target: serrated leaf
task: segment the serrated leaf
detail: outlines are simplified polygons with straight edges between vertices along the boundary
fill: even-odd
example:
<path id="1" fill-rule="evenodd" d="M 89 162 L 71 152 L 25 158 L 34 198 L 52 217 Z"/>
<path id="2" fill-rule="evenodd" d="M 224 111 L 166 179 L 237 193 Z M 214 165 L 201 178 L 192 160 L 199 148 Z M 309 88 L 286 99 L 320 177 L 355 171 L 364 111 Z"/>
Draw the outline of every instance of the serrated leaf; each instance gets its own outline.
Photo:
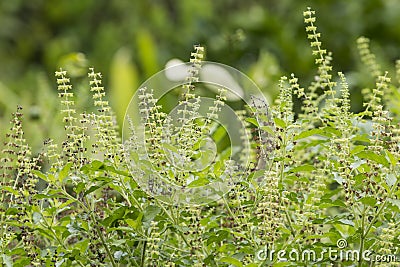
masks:
<path id="1" fill-rule="evenodd" d="M 385 156 L 381 155 L 379 155 L 371 151 L 363 151 L 361 152 L 356 154 L 356 156 L 363 159 L 367 159 L 375 162 L 379 164 L 381 164 L 387 167 L 389 166 L 389 162 L 387 160 Z"/>
<path id="2" fill-rule="evenodd" d="M 134 229 L 138 229 L 140 226 L 142 221 L 143 215 L 143 213 L 140 213 L 138 217 L 135 220 L 131 219 L 127 219 L 125 220 L 128 225 Z"/>
<path id="3" fill-rule="evenodd" d="M 395 175 L 391 173 L 387 173 L 389 174 L 386 174 L 385 179 L 386 182 L 389 187 L 391 187 L 396 183 L 397 179 Z"/>
<path id="4" fill-rule="evenodd" d="M 241 267 L 243 267 L 243 264 L 237 259 L 230 257 L 222 257 L 220 260 L 221 263 L 226 263 L 230 264 L 234 266 Z"/>
<path id="5" fill-rule="evenodd" d="M 390 152 L 387 150 L 385 150 L 385 152 L 392 166 L 394 166 L 398 163 L 398 159 Z"/>
<path id="6" fill-rule="evenodd" d="M 364 151 L 365 147 L 366 146 L 361 145 L 357 145 L 359 146 L 355 146 L 350 152 L 350 155 L 353 155 L 358 153 L 362 151 Z"/>
<path id="7" fill-rule="evenodd" d="M 98 160 L 95 160 L 90 163 L 91 170 L 95 171 L 98 170 L 104 165 L 103 162 L 102 162 Z"/>
<path id="8" fill-rule="evenodd" d="M 276 125 L 284 129 L 287 127 L 286 124 L 282 119 L 278 118 L 274 118 L 274 121 L 275 125 Z"/>
<path id="9" fill-rule="evenodd" d="M 170 144 L 171 143 L 162 142 L 161 145 L 164 149 L 166 149 L 171 152 L 178 153 L 178 148 Z"/>
<path id="10" fill-rule="evenodd" d="M 70 163 L 67 163 L 60 172 L 59 171 L 58 178 L 59 182 L 63 182 L 63 180 L 67 177 L 72 166 L 72 165 L 71 161 Z"/>
<path id="11" fill-rule="evenodd" d="M 87 190 L 84 192 L 84 196 L 85 196 L 93 192 L 103 186 L 98 185 L 94 185 L 92 186 Z"/>
<path id="12" fill-rule="evenodd" d="M 329 126 L 325 126 L 327 127 L 322 128 L 321 134 L 327 136 L 327 137 L 331 137 L 332 135 L 336 136 L 340 136 L 341 134 L 341 132 L 335 128 Z"/>
<path id="13" fill-rule="evenodd" d="M 364 134 L 362 135 L 358 135 L 354 136 L 351 140 L 354 142 L 358 141 L 359 142 L 369 143 L 370 141 L 368 137 L 368 135 Z"/>
<path id="14" fill-rule="evenodd" d="M 48 179 L 48 177 L 44 174 L 41 172 L 37 170 L 32 170 L 32 173 L 36 176 L 45 181 L 49 182 Z"/>
<path id="15" fill-rule="evenodd" d="M 149 207 L 148 205 L 144 211 L 143 217 L 142 221 L 144 222 L 148 222 L 154 220 L 155 217 L 159 214 L 161 210 L 160 208 L 156 206 L 150 205 Z"/>
<path id="16" fill-rule="evenodd" d="M 345 225 L 349 225 L 354 227 L 355 225 L 355 224 L 352 220 L 346 219 L 340 219 L 339 222 Z"/>
<path id="17" fill-rule="evenodd" d="M 106 218 L 102 221 L 102 224 L 105 226 L 109 226 L 113 224 L 113 222 L 114 222 L 121 219 L 125 215 L 126 207 L 122 206 L 124 207 L 120 207 L 114 210 L 111 215 Z"/>
<path id="18" fill-rule="evenodd" d="M 254 118 L 247 118 L 244 120 L 252 124 L 257 127 L 259 127 L 259 125 L 258 121 Z"/>
<path id="19" fill-rule="evenodd" d="M 7 191 L 11 193 L 15 196 L 19 196 L 20 195 L 18 191 L 13 188 L 9 186 L 1 186 L 0 188 L 3 190 Z"/>
<path id="20" fill-rule="evenodd" d="M 354 177 L 355 184 L 356 188 L 357 186 L 361 186 L 363 184 L 363 180 L 367 178 L 366 177 L 364 173 L 360 173 L 355 176 Z"/>
<path id="21" fill-rule="evenodd" d="M 14 215 L 19 213 L 19 210 L 16 208 L 8 208 L 5 213 L 5 215 Z"/>
<path id="22" fill-rule="evenodd" d="M 370 196 L 364 196 L 366 197 L 362 197 L 359 201 L 364 204 L 372 207 L 375 207 L 375 205 L 377 201 L 376 199 Z"/>
<path id="23" fill-rule="evenodd" d="M 40 194 L 35 194 L 33 197 L 33 199 L 42 199 L 51 198 L 51 196 L 50 195 Z"/>
<path id="24" fill-rule="evenodd" d="M 299 166 L 293 168 L 288 171 L 290 173 L 305 172 L 309 172 L 315 170 L 315 167 L 311 165 L 307 164 Z"/>
<path id="25" fill-rule="evenodd" d="M 203 177 L 204 178 L 199 178 L 195 180 L 190 183 L 189 183 L 188 187 L 191 188 L 203 186 L 208 184 L 211 182 L 208 179 Z"/>
<path id="26" fill-rule="evenodd" d="M 266 132 L 271 135 L 274 135 L 275 134 L 274 129 L 270 126 L 263 126 L 261 127 L 260 128 L 260 129 Z"/>
<path id="27" fill-rule="evenodd" d="M 307 130 L 302 132 L 294 137 L 294 140 L 298 140 L 301 139 L 317 134 L 321 134 L 322 132 L 322 130 L 320 129 L 310 129 L 312 130 Z"/>
<path id="28" fill-rule="evenodd" d="M 75 190 L 75 191 L 77 195 L 80 194 L 85 187 L 85 183 L 84 182 L 80 182 L 76 185 Z"/>

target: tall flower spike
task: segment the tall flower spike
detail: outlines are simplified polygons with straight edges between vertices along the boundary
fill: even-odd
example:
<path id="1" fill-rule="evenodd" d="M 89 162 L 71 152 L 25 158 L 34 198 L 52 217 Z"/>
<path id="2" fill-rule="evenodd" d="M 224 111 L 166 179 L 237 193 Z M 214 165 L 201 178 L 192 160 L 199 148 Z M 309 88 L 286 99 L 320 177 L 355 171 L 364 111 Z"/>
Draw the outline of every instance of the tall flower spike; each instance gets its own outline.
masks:
<path id="1" fill-rule="evenodd" d="M 94 152 L 97 153 L 97 148 L 99 148 L 99 151 L 103 153 L 106 158 L 113 161 L 117 154 L 122 151 L 122 147 L 118 143 L 119 140 L 112 111 L 108 101 L 104 99 L 105 95 L 105 91 L 102 85 L 102 78 L 101 73 L 95 72 L 94 68 L 90 68 L 89 71 L 88 76 L 90 79 L 90 89 L 93 94 L 92 99 L 93 97 L 94 105 L 98 110 L 98 114 L 91 114 L 93 124 L 96 125 L 96 132 L 95 137 L 97 138 L 98 144 L 93 144 Z"/>
<path id="2" fill-rule="evenodd" d="M 317 32 L 317 28 L 315 25 L 316 20 L 315 15 L 315 11 L 308 7 L 307 11 L 303 12 L 304 22 L 309 26 L 306 26 L 306 31 L 308 34 L 307 36 L 310 41 L 311 46 L 313 49 L 312 53 L 316 56 L 315 62 L 318 67 L 319 73 L 320 73 L 321 85 L 323 88 L 327 88 L 329 89 L 323 93 L 326 95 L 331 95 L 332 99 L 334 97 L 334 93 L 333 88 L 336 84 L 336 83 L 332 81 L 332 75 L 330 74 L 332 67 L 330 63 L 331 57 L 329 53 L 324 49 L 321 48 L 322 42 L 320 41 L 321 33 Z"/>
<path id="3" fill-rule="evenodd" d="M 193 119 L 194 118 L 198 117 L 198 111 L 200 107 L 200 98 L 194 93 L 195 85 L 199 80 L 199 72 L 201 68 L 201 63 L 204 56 L 204 48 L 200 46 L 196 45 L 190 59 L 191 66 L 186 77 L 186 83 L 182 86 L 183 90 L 182 99 L 179 103 L 180 108 L 178 110 L 178 122 L 173 130 L 172 139 L 177 142 L 179 158 L 179 165 L 183 167 L 191 165 L 191 151 L 194 145 L 200 138 L 202 133 L 201 129 Z M 179 183 L 185 183 L 184 178 L 180 177 L 187 174 L 182 173 L 176 178 Z"/>
<path id="4" fill-rule="evenodd" d="M 370 51 L 370 40 L 365 37 L 361 37 L 357 39 L 357 47 L 362 61 L 367 67 L 375 78 L 377 78 L 381 75 L 382 75 L 381 67 L 380 66 L 376 61 L 375 55 Z"/>
<path id="5" fill-rule="evenodd" d="M 78 126 L 75 107 L 75 103 L 73 99 L 72 86 L 65 70 L 60 69 L 60 71 L 56 71 L 55 74 L 57 80 L 59 95 L 61 99 L 61 104 L 64 108 L 60 111 L 64 114 L 63 121 L 65 124 L 66 135 L 67 139 L 63 143 L 62 150 L 63 148 L 63 154 L 66 160 L 73 163 L 73 168 L 76 170 L 80 168 L 86 161 L 85 154 L 86 150 L 84 142 L 87 138 L 84 127 Z"/>

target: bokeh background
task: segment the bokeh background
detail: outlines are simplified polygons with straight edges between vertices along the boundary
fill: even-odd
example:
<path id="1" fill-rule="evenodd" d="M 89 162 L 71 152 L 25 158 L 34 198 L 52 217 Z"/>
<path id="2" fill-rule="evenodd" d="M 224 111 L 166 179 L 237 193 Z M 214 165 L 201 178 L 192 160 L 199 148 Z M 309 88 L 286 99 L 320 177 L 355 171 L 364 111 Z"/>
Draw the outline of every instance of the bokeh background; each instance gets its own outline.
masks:
<path id="1" fill-rule="evenodd" d="M 207 59 L 235 67 L 250 76 L 271 100 L 277 93 L 279 76 L 294 73 L 300 78 L 300 84 L 306 87 L 316 73 L 314 62 L 304 28 L 303 12 L 309 5 L 316 11 L 318 28 L 322 35 L 323 47 L 333 52 L 334 71 L 343 71 L 347 75 L 352 91 L 352 107 L 355 111 L 361 108 L 360 88 L 373 85 L 371 77 L 361 64 L 356 47 L 356 39 L 362 35 L 371 39 L 373 50 L 381 64 L 394 76 L 394 62 L 400 55 L 400 2 L 396 0 L 365 0 L 359 1 L 337 0 L 304 1 L 284 0 L 217 0 L 186 0 L 182 1 L 166 0 L 74 0 L 62 1 L 40 0 L 0 0 L 0 141 L 9 127 L 9 121 L 18 104 L 24 107 L 24 128 L 28 141 L 37 152 L 43 140 L 49 137 L 57 139 L 62 131 L 54 72 L 61 67 L 69 71 L 74 87 L 77 105 L 81 109 L 90 108 L 90 94 L 86 76 L 88 68 L 92 66 L 103 73 L 106 90 L 120 122 L 128 101 L 139 85 L 153 74 L 163 69 L 166 63 L 174 57 L 187 62 L 195 43 L 206 46 Z"/>

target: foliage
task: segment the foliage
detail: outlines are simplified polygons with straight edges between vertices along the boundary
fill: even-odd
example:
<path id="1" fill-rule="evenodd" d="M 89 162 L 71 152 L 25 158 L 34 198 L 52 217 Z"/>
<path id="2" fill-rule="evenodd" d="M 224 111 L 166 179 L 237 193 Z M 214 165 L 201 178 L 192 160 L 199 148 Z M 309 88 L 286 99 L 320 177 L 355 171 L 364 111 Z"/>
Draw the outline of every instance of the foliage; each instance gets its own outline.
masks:
<path id="1" fill-rule="evenodd" d="M 169 122 L 148 88 L 141 88 L 140 107 L 145 126 L 144 139 L 149 158 L 138 158 L 141 141 L 134 129 L 129 139 L 122 146 L 113 113 L 105 96 L 101 75 L 91 68 L 88 75 L 95 111 L 78 112 L 70 80 L 65 70 L 60 69 L 56 74 L 65 138 L 60 144 L 46 139 L 42 152 L 34 158 L 23 136 L 21 107 L 14 114 L 1 157 L 2 198 L 0 240 L 0 262 L 7 266 L 290 266 L 328 265 L 335 262 L 325 253 L 316 264 L 311 258 L 278 263 L 278 258 L 259 259 L 258 252 L 264 248 L 289 251 L 313 250 L 318 253 L 328 248 L 338 248 L 339 241 L 347 243 L 347 248 L 362 254 L 367 250 L 384 255 L 399 253 L 400 231 L 398 222 L 400 218 L 399 131 L 399 116 L 396 104 L 400 81 L 392 82 L 387 72 L 382 72 L 369 47 L 369 39 L 361 38 L 358 42 L 361 58 L 376 81 L 374 88 L 363 90 L 364 108 L 361 112 L 351 112 L 349 86 L 343 73 L 334 74 L 332 70 L 331 55 L 322 45 L 313 10 L 307 9 L 303 14 L 318 74 L 306 89 L 301 87 L 296 76 L 282 77 L 279 82 L 279 95 L 273 107 L 267 107 L 265 103 L 255 103 L 241 112 L 253 137 L 249 139 L 255 151 L 250 166 L 229 160 L 221 154 L 217 157 L 220 166 L 226 166 L 224 174 L 216 167 L 194 174 L 201 187 L 203 178 L 242 177 L 234 180 L 230 191 L 219 199 L 202 206 L 189 206 L 169 204 L 151 196 L 136 183 L 143 176 L 156 177 L 160 175 L 180 185 L 190 185 L 189 175 L 168 165 L 165 152 L 177 150 L 177 158 L 190 166 L 201 147 L 197 142 L 202 133 L 213 133 L 212 120 L 184 120 L 189 116 L 196 115 L 198 101 L 195 94 L 196 70 L 189 77 L 190 83 L 184 87 L 181 112 L 183 129 L 178 136 L 162 134 L 160 126 Z M 200 67 L 204 48 L 196 46 L 192 62 L 194 69 Z M 370 264 L 361 258 L 357 261 L 352 260 L 337 262 L 343 266 L 366 266 Z M 213 107 L 215 109 L 225 104 L 224 90 L 220 90 Z M 302 103 L 301 112 L 294 113 L 294 103 L 296 99 Z M 209 118 L 218 119 L 211 108 Z M 132 166 L 125 156 L 131 158 L 136 165 Z M 149 168 L 149 162 L 156 168 Z"/>
<path id="2" fill-rule="evenodd" d="M 284 73 L 293 72 L 303 78 L 299 81 L 304 86 L 314 78 L 312 54 L 303 52 L 307 49 L 300 13 L 311 3 L 303 1 L 282 0 L 278 1 L 194 0 L 180 1 L 160 0 L 127 1 L 89 0 L 70 0 L 57 3 L 47 0 L 13 1 L 0 1 L 0 124 L 0 135 L 4 137 L 7 127 L 8 115 L 13 112 L 17 104 L 23 104 L 26 124 L 25 134 L 34 154 L 39 152 L 43 139 L 50 137 L 57 142 L 61 142 L 62 126 L 60 118 L 53 116 L 59 109 L 51 73 L 59 67 L 67 70 L 74 83 L 79 107 L 90 108 L 90 98 L 85 90 L 87 66 L 94 66 L 106 74 L 103 82 L 107 89 L 110 103 L 116 114 L 118 122 L 122 122 L 127 100 L 139 84 L 164 66 L 173 57 L 185 60 L 193 43 L 200 43 L 206 46 L 208 59 L 236 67 L 251 77 L 271 100 L 279 94 L 274 82 Z M 323 32 L 329 33 L 323 39 L 335 56 L 333 63 L 334 69 L 345 71 L 349 80 L 352 100 L 352 110 L 359 112 L 362 108 L 360 89 L 369 85 L 372 81 L 361 66 L 353 44 L 358 36 L 367 36 L 373 40 L 372 45 L 385 69 L 392 70 L 392 61 L 397 58 L 397 47 L 400 37 L 398 15 L 400 7 L 395 0 L 367 0 L 361 1 L 325 0 L 312 2 L 313 7 L 319 12 Z M 122 100 L 121 95 L 127 96 Z"/>

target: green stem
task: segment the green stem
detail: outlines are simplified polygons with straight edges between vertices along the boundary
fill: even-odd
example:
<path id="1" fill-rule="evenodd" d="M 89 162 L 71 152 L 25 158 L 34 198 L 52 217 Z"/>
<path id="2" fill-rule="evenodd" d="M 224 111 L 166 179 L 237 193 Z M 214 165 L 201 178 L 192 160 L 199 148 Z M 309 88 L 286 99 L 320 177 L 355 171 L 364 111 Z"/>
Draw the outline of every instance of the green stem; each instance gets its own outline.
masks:
<path id="1" fill-rule="evenodd" d="M 97 221 L 93 214 L 94 213 L 90 213 L 92 219 L 95 224 L 95 228 L 100 238 L 104 248 L 105 248 L 106 252 L 107 255 L 111 262 L 111 265 L 114 267 L 116 267 L 117 266 L 115 262 L 112 254 L 107 245 L 103 234 L 101 230 L 97 225 Z"/>
<path id="2" fill-rule="evenodd" d="M 364 232 L 364 226 L 362 226 L 362 232 L 360 248 L 360 256 L 363 251 L 364 240 L 367 236 L 371 230 L 373 225 L 375 224 L 379 217 L 382 212 L 386 206 L 386 204 L 388 200 L 392 195 L 395 190 L 396 189 L 397 189 L 400 179 L 397 179 L 396 183 L 394 184 L 388 194 L 383 203 L 382 203 L 374 217 Z M 362 259 L 361 257 L 358 266 L 361 267 L 362 265 Z M 363 225 L 364 223 L 364 213 L 363 215 Z"/>
<path id="3" fill-rule="evenodd" d="M 147 240 L 145 240 L 143 244 L 143 246 L 141 256 L 141 262 L 140 266 L 143 267 L 145 266 L 145 257 L 147 244 Z"/>
<path id="4" fill-rule="evenodd" d="M 365 212 L 365 207 L 362 214 L 361 230 L 362 234 L 360 238 L 360 244 L 359 255 L 363 255 L 364 246 L 364 242 L 366 235 L 364 232 L 365 226 L 365 217 L 366 213 Z M 359 257 L 358 266 L 361 267 L 363 262 L 362 257 Z"/>

